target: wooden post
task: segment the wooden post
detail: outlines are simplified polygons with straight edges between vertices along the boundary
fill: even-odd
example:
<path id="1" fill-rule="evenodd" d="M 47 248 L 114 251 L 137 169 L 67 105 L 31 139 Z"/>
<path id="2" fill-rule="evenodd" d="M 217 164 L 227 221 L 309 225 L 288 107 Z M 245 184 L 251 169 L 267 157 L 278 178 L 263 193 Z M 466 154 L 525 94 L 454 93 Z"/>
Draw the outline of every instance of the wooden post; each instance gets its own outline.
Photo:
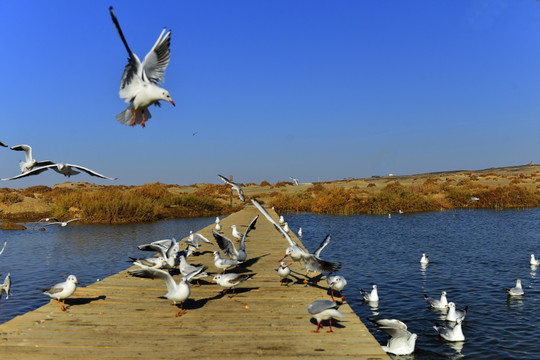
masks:
<path id="1" fill-rule="evenodd" d="M 231 186 L 230 201 L 230 206 L 232 209 L 233 195 L 233 190 Z M 233 177 L 231 174 L 229 178 L 231 182 L 233 181 Z"/>

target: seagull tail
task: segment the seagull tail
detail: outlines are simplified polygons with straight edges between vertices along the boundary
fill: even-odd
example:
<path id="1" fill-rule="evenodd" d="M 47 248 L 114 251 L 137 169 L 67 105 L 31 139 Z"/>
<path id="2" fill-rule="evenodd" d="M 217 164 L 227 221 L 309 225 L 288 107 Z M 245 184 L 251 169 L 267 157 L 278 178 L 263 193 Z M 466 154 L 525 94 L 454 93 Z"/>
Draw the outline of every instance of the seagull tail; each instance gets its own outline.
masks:
<path id="1" fill-rule="evenodd" d="M 128 126 L 132 126 L 133 122 L 133 111 L 134 109 L 133 104 L 129 104 L 131 105 L 122 112 L 116 116 L 117 121 L 123 124 Z M 144 116 L 145 122 L 149 120 L 151 117 L 149 110 L 145 108 L 143 112 L 138 111 L 136 112 L 135 121 L 135 125 L 140 125 L 142 122 L 143 118 L 142 114 L 143 114 L 144 111 Z"/>
<path id="2" fill-rule="evenodd" d="M 21 161 L 20 160 L 19 165 L 21 172 L 24 172 L 26 164 L 25 162 Z"/>

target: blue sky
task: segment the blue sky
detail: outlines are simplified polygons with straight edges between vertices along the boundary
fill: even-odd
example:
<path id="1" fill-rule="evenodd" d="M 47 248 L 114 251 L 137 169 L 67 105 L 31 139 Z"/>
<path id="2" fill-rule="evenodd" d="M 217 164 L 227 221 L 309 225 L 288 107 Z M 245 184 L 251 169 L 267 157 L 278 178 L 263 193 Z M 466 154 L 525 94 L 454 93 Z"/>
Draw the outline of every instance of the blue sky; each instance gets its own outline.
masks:
<path id="1" fill-rule="evenodd" d="M 79 164 L 119 180 L 113 182 L 80 174 L 70 180 L 109 184 L 137 185 L 159 181 L 167 184 L 221 183 L 216 174 L 233 175 L 237 182 L 285 181 L 292 175 L 304 182 L 334 180 L 389 174 L 406 174 L 459 169 L 477 169 L 540 162 L 540 2 L 531 0 L 441 1 L 113 1 L 20 1 L 0 1 L 0 64 L 4 70 L 0 94 L 3 124 L 0 139 L 9 145 L 30 144 L 37 159 Z M 114 119 L 126 106 L 117 94 L 127 55 L 107 10 L 112 4 L 131 49 L 143 59 L 164 27 L 172 29 L 171 58 L 163 84 L 177 104 L 150 108 L 153 116 L 145 128 L 124 126 Z M 53 171 L 19 180 L 1 182 L 0 186 L 20 188 L 39 184 L 51 186 L 68 180 Z M 0 178 L 18 175 L 22 153 L 0 148 Z"/>

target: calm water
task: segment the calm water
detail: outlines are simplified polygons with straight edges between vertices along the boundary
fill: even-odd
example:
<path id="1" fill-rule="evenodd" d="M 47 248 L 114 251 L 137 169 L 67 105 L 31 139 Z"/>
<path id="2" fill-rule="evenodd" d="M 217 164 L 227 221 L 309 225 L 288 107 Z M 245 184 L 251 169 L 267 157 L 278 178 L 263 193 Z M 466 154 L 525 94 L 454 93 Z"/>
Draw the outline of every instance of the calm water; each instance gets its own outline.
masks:
<path id="1" fill-rule="evenodd" d="M 321 253 L 324 259 L 342 261 L 341 274 L 347 278 L 348 284 L 344 292 L 348 302 L 372 332 L 380 343 L 386 343 L 386 334 L 379 332 L 366 319 L 371 316 L 398 318 L 408 324 L 410 330 L 420 335 L 414 356 L 395 358 L 428 359 L 450 359 L 463 357 L 471 359 L 527 359 L 540 358 L 540 349 L 536 327 L 540 319 L 540 294 L 537 283 L 537 271 L 529 266 L 530 253 L 540 254 L 540 209 L 519 211 L 486 211 L 474 210 L 454 211 L 386 216 L 324 216 L 309 214 L 285 215 L 294 232 L 301 226 L 304 233 L 303 242 L 309 250 L 314 250 L 328 232 L 333 235 L 333 242 Z M 128 256 L 141 257 L 136 245 L 173 236 L 179 239 L 188 235 L 190 230 L 197 230 L 212 223 L 214 218 L 174 220 L 142 225 L 49 227 L 43 232 L 34 230 L 1 232 L 0 243 L 7 239 L 8 245 L 0 260 L 0 281 L 11 271 L 13 298 L 0 300 L 0 323 L 48 303 L 49 298 L 36 290 L 64 280 L 72 272 L 84 286 L 129 267 Z M 447 291 L 449 301 L 454 301 L 458 308 L 468 305 L 469 311 L 463 325 L 466 341 L 457 345 L 440 340 L 432 326 L 437 322 L 442 323 L 440 312 L 429 310 L 423 294 L 438 298 L 442 290 Z M 359 289 L 369 290 L 372 284 L 378 284 L 380 300 L 377 310 L 362 303 Z M 514 286 L 516 278 L 522 278 L 525 294 L 522 298 L 508 299 L 503 288 Z M 422 252 L 429 254 L 431 263 L 423 270 L 419 262 Z"/>
<path id="2" fill-rule="evenodd" d="M 414 356 L 394 358 L 429 359 L 451 359 L 464 357 L 471 359 L 540 359 L 540 345 L 537 326 L 540 322 L 540 292 L 537 278 L 540 272 L 529 265 L 530 253 L 540 254 L 540 209 L 518 211 L 491 211 L 467 210 L 385 216 L 323 216 L 310 214 L 288 215 L 286 219 L 293 230 L 303 229 L 303 243 L 312 252 L 327 233 L 333 234 L 333 241 L 322 253 L 323 259 L 343 261 L 340 273 L 349 281 L 344 293 L 349 303 L 381 344 L 386 344 L 387 335 L 375 329 L 367 318 L 373 316 L 400 319 L 408 325 L 409 330 L 419 335 Z M 438 298 L 443 290 L 448 292 L 448 300 L 456 303 L 457 308 L 470 307 L 462 328 L 467 341 L 459 343 L 449 343 L 440 339 L 433 327 L 436 322 L 443 323 L 440 311 L 430 310 L 422 294 Z M 377 284 L 380 298 L 378 308 L 374 309 L 363 303 L 359 289 L 371 290 L 371 284 Z M 516 278 L 521 278 L 525 294 L 522 298 L 508 298 L 504 287 L 514 287 Z M 430 262 L 424 270 L 419 263 L 422 251 L 429 255 Z"/>

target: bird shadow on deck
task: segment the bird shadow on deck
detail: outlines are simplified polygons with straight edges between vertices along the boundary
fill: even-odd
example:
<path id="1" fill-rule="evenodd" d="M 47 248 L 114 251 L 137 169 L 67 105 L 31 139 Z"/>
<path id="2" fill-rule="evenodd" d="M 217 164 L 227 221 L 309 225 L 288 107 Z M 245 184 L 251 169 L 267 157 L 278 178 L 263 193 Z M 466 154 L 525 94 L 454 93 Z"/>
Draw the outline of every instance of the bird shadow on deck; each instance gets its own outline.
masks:
<path id="1" fill-rule="evenodd" d="M 85 305 L 95 301 L 101 300 L 105 300 L 107 296 L 103 295 L 100 295 L 102 296 L 92 297 L 77 297 L 67 298 L 65 301 L 66 305 L 72 306 Z"/>
<path id="2" fill-rule="evenodd" d="M 341 329 L 346 328 L 346 326 L 342 324 L 341 325 L 341 321 L 334 318 L 333 320 L 332 318 L 332 328 L 336 328 Z M 329 324 L 329 320 L 324 320 L 320 322 L 324 326 L 319 329 L 325 329 L 325 328 L 329 330 L 330 329 Z M 316 326 L 317 326 L 317 322 L 313 317 L 312 319 L 311 317 L 310 322 Z"/>

